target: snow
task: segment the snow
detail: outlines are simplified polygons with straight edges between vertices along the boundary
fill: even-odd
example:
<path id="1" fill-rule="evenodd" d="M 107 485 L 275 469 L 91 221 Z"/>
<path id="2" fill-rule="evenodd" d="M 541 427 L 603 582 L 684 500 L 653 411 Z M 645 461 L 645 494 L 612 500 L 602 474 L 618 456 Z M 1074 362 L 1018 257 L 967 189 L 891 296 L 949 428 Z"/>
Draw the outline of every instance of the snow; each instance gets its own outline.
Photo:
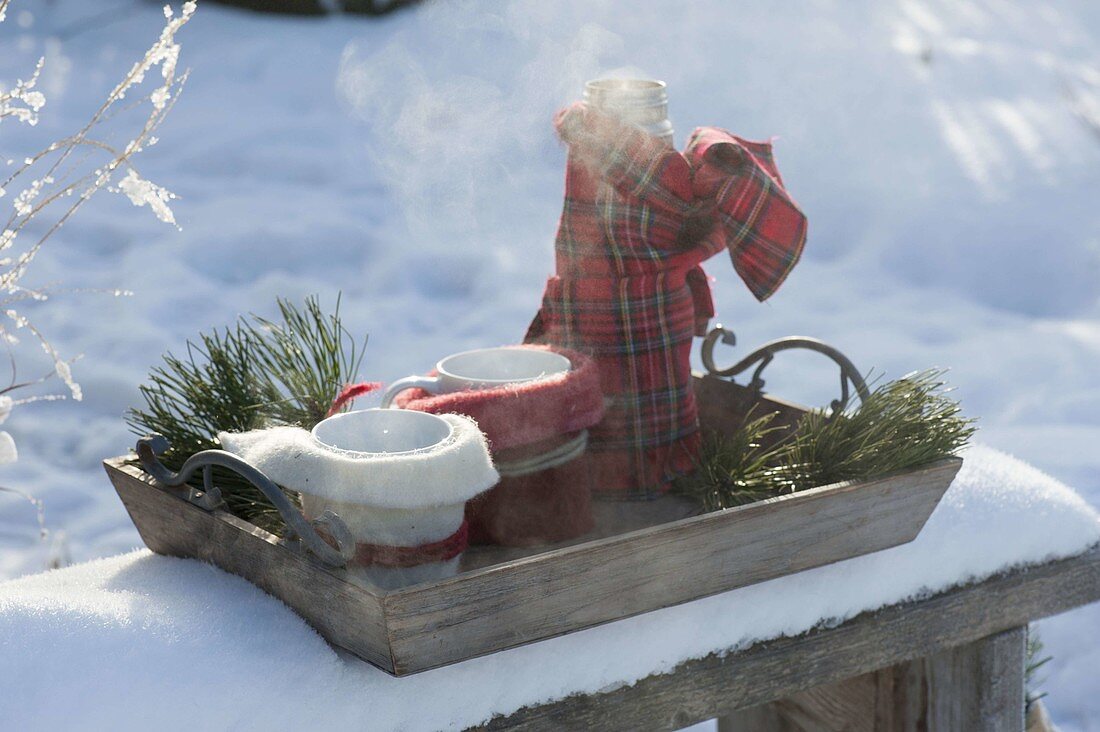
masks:
<path id="1" fill-rule="evenodd" d="M 149 181 L 141 179 L 134 170 L 130 170 L 125 178 L 120 181 L 118 187 L 129 199 L 134 205 L 139 207 L 147 205 L 152 209 L 159 220 L 167 223 L 176 224 L 174 215 L 166 202 L 172 198 L 172 194 L 165 189 Z M 156 93 L 160 93 L 163 89 L 158 89 Z"/>
<path id="2" fill-rule="evenodd" d="M 0 718 L 14 729 L 181 729 L 351 728 L 419 730 L 460 729 L 531 704 L 627 685 L 651 674 L 669 671 L 682 661 L 845 620 L 863 612 L 937 591 L 1008 568 L 1077 554 L 1100 541 L 1100 515 L 1063 484 L 1018 460 L 990 448 L 975 446 L 969 451 L 959 475 L 917 539 L 910 544 L 398 680 L 357 659 L 333 650 L 289 609 L 246 582 L 196 561 L 155 556 L 144 550 L 0 584 L 0 711 Z M 1086 712 L 1100 716 L 1100 702 L 1092 699 Z"/>
<path id="3" fill-rule="evenodd" d="M 389 380 L 423 370 L 448 352 L 517 341 L 537 308 L 561 202 L 563 152 L 550 133 L 550 115 L 595 75 L 630 68 L 669 82 L 671 113 L 680 143 L 695 124 L 718 124 L 750 138 L 777 136 L 776 155 L 785 180 L 811 219 L 806 257 L 773 300 L 756 305 L 721 256 L 710 263 L 720 318 L 740 340 L 727 359 L 783 334 L 807 334 L 832 342 L 864 369 L 874 367 L 892 378 L 919 367 L 946 366 L 968 412 L 981 418 L 981 441 L 1028 460 L 1100 505 L 1100 256 L 1100 10 L 1088 0 L 1050 2 L 910 0 L 801 4 L 796 11 L 704 0 L 689 4 L 514 0 L 489 5 L 445 0 L 373 22 L 358 18 L 286 19 L 203 5 L 180 35 L 180 65 L 192 74 L 154 145 L 137 160 L 141 177 L 171 189 L 178 232 L 116 194 L 94 201 L 60 231 L 34 263 L 27 284 L 134 293 L 132 297 L 61 290 L 25 310 L 65 357 L 85 354 L 72 368 L 85 401 L 20 405 L 4 425 L 19 447 L 20 462 L 4 466 L 0 482 L 41 499 L 50 536 L 40 541 L 34 504 L 0 492 L 0 577 L 36 572 L 68 551 L 77 562 L 129 550 L 141 543 L 98 463 L 133 444 L 121 419 L 150 365 L 192 336 L 250 310 L 271 316 L 276 294 L 296 298 L 318 291 L 331 304 L 338 289 L 352 330 L 371 334 L 363 378 Z M 84 3 L 16 0 L 0 33 L 0 79 L 11 87 L 47 57 L 34 90 L 47 98 L 35 127 L 3 125 L 0 161 L 13 160 L 80 127 L 160 32 L 165 20 L 156 4 L 135 4 L 111 13 Z M 1043 686 L 1054 720 L 1066 730 L 1099 730 L 1100 606 L 1040 623 L 1052 660 Z M 836 372 L 817 357 L 784 354 L 766 373 L 770 392 L 821 405 L 835 397 Z"/>

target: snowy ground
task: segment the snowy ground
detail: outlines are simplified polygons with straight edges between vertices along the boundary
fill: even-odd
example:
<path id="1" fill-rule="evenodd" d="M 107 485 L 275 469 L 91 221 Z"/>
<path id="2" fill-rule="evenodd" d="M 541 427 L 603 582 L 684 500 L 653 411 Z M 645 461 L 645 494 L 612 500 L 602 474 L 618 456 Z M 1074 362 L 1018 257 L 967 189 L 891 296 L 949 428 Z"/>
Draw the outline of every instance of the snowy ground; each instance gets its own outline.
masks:
<path id="1" fill-rule="evenodd" d="M 711 262 L 721 322 L 735 329 L 744 347 L 794 332 L 818 336 L 842 348 L 862 368 L 876 367 L 891 376 L 931 365 L 948 366 L 967 410 L 981 418 L 981 441 L 1020 456 L 1076 488 L 1100 507 L 1100 150 L 1100 5 L 1083 0 L 1036 4 L 998 0 L 808 3 L 791 12 L 719 2 L 628 4 L 576 2 L 436 3 L 384 20 L 266 18 L 205 5 L 180 37 L 192 80 L 140 170 L 177 193 L 178 233 L 117 197 L 94 202 L 53 241 L 32 270 L 35 282 L 135 291 L 130 299 L 75 293 L 43 303 L 30 313 L 64 353 L 86 355 L 75 371 L 87 396 L 82 404 L 39 404 L 17 411 L 5 426 L 18 441 L 22 461 L 4 468 L 0 481 L 42 498 L 49 528 L 65 530 L 74 561 L 130 550 L 139 540 L 97 463 L 132 443 L 120 418 L 149 365 L 190 336 L 248 311 L 270 312 L 274 297 L 342 293 L 352 328 L 371 334 L 365 377 L 388 380 L 426 367 L 444 352 L 519 340 L 539 300 L 560 204 L 563 152 L 550 133 L 549 116 L 589 78 L 623 68 L 668 80 L 678 141 L 696 124 L 718 124 L 750 137 L 776 136 L 779 168 L 812 222 L 805 259 L 772 302 L 756 305 L 722 257 Z M 11 83 L 45 53 L 43 122 L 31 131 L 3 126 L 0 157 L 26 153 L 28 143 L 73 131 L 158 32 L 163 19 L 156 4 L 121 2 L 114 6 L 16 0 L 0 30 L 0 79 Z M 1092 607 L 1041 624 L 1051 662 L 1044 689 L 1056 720 L 1067 730 L 1099 730 L 1100 608 Z M 0 493 L 0 577 L 38 571 L 45 556 L 30 505 Z M 832 398 L 836 375 L 823 361 L 793 356 L 773 366 L 770 390 L 796 400 L 822 404 Z"/>
<path id="2" fill-rule="evenodd" d="M 917 539 L 909 544 L 399 679 L 325 645 L 314 631 L 280 603 L 243 581 L 202 563 L 155 556 L 146 550 L 0 584 L 0 673 L 0 720 L 18 730 L 91 729 L 353 729 L 423 731 L 468 728 L 529 705 L 623 686 L 713 652 L 748 646 L 757 640 L 799 634 L 823 622 L 840 622 L 865 611 L 944 589 L 968 578 L 983 578 L 1005 567 L 1078 554 L 1100 540 L 1100 515 L 1063 484 L 998 451 L 976 446 L 968 451 L 963 468 Z M 201 679 L 201 705 L 183 684 L 165 683 L 165 679 Z M 121 711 L 117 692 L 124 689 L 136 703 Z"/>

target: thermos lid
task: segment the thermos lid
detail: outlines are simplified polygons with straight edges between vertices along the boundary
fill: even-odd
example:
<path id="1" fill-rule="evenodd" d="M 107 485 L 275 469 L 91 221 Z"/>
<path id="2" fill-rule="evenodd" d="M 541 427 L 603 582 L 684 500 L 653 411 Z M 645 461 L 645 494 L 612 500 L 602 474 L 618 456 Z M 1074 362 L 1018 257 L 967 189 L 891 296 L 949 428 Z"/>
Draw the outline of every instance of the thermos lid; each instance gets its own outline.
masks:
<path id="1" fill-rule="evenodd" d="M 667 114 L 668 108 L 667 85 L 662 81 L 656 80 L 625 78 L 607 78 L 588 81 L 585 85 L 583 98 L 586 103 L 618 117 L 624 121 L 638 126 L 672 146 L 673 128 Z"/>

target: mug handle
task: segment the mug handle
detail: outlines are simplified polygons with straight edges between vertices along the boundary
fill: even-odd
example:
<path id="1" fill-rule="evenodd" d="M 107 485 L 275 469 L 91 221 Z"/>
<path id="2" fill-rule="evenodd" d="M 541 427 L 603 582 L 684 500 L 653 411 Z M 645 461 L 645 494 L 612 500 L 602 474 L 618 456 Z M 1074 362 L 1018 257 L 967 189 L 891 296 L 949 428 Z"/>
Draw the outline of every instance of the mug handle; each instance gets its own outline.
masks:
<path id="1" fill-rule="evenodd" d="M 439 377 L 410 376 L 398 380 L 389 385 L 383 394 L 381 401 L 381 408 L 392 408 L 392 403 L 397 394 L 408 389 L 419 388 L 424 390 L 433 395 L 440 393 L 441 386 Z"/>

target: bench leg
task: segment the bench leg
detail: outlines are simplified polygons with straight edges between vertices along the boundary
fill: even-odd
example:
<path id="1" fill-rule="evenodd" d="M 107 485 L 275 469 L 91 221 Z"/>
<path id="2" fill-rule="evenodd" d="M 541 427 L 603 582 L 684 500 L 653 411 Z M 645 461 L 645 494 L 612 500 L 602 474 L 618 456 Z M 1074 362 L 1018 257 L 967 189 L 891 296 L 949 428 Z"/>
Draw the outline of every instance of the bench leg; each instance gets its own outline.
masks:
<path id="1" fill-rule="evenodd" d="M 1026 628 L 1021 627 L 983 638 L 972 643 L 838 683 L 816 687 L 775 702 L 739 711 L 717 720 L 719 732 L 816 732 L 843 731 L 952 732 L 959 730 L 978 732 L 1024 732 L 1024 670 L 1026 658 Z"/>
<path id="2" fill-rule="evenodd" d="M 901 726 L 895 724 L 895 729 L 910 730 L 922 729 L 919 723 L 923 721 L 927 730 L 959 730 L 1024 732 L 1026 641 L 1027 627 L 1019 627 L 981 639 L 968 645 L 948 650 L 930 657 L 895 666 L 892 670 L 894 708 Z"/>

